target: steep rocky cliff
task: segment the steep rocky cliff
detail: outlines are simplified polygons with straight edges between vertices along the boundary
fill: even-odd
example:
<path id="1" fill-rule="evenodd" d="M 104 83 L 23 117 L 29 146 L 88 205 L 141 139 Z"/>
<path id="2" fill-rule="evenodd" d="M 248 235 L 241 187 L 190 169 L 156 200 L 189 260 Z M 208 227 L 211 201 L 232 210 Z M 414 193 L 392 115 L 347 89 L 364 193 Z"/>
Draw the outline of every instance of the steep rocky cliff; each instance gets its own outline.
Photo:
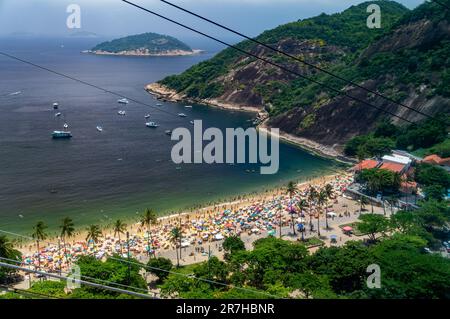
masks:
<path id="1" fill-rule="evenodd" d="M 352 7 L 339 14 L 325 15 L 288 24 L 266 32 L 259 36 L 258 40 L 359 84 L 401 103 L 429 114 L 450 110 L 450 34 L 449 13 L 434 3 L 426 3 L 411 11 L 392 1 L 378 1 L 382 14 L 382 29 L 369 29 L 366 25 L 368 2 Z M 280 128 L 283 132 L 341 150 L 344 143 L 353 136 L 366 133 L 373 129 L 377 122 L 389 116 L 383 112 L 348 98 L 256 59 L 242 54 L 232 49 L 226 49 L 211 60 L 198 64 L 182 74 L 164 79 L 159 84 L 178 93 L 178 98 L 189 98 L 255 108 L 268 111 L 269 117 L 267 125 Z M 239 47 L 351 95 L 413 121 L 422 120 L 421 115 L 359 88 L 355 87 L 249 41 L 243 41 Z M 401 126 L 403 121 L 393 118 Z"/>

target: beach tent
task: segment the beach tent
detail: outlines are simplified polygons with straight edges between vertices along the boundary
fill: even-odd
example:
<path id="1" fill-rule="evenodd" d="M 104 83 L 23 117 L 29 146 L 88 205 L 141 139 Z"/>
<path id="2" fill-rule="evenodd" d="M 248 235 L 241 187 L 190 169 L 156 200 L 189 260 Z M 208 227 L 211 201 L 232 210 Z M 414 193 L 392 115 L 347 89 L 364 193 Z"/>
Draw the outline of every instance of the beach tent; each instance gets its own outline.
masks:
<path id="1" fill-rule="evenodd" d="M 221 240 L 225 238 L 224 237 L 222 234 L 219 233 L 215 235 L 215 239 L 217 240 Z"/>
<path id="2" fill-rule="evenodd" d="M 327 216 L 332 217 L 336 217 L 337 216 L 336 213 L 332 212 L 328 212 L 327 215 Z"/>

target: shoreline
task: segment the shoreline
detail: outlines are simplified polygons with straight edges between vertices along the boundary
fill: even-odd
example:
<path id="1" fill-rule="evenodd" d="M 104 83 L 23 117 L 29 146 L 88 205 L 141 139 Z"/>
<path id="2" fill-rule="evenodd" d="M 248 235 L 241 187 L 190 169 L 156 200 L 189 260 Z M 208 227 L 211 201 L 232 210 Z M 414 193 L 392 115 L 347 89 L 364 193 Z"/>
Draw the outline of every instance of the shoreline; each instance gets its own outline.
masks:
<path id="1" fill-rule="evenodd" d="M 150 94 L 154 96 L 158 99 L 166 100 L 172 102 L 187 102 L 200 104 L 216 108 L 227 110 L 248 112 L 258 114 L 256 113 L 261 113 L 264 111 L 262 109 L 257 107 L 245 105 L 236 105 L 236 104 L 220 102 L 214 99 L 207 99 L 199 100 L 201 99 L 190 98 L 186 96 L 157 83 L 152 83 L 145 86 L 145 90 Z"/>
<path id="2" fill-rule="evenodd" d="M 174 214 L 162 215 L 157 215 L 157 224 L 160 226 L 177 223 L 180 218 L 185 221 L 194 218 L 198 218 L 202 215 L 210 215 L 215 214 L 228 208 L 241 208 L 246 206 L 255 201 L 266 201 L 278 195 L 285 195 L 285 187 L 281 186 L 276 186 L 271 188 L 247 194 L 240 194 L 235 197 L 242 197 L 236 200 L 232 199 L 206 206 L 200 206 L 192 210 L 186 209 Z M 317 177 L 310 180 L 296 182 L 299 190 L 303 189 L 310 185 L 318 185 L 333 181 L 336 177 L 346 175 L 346 171 L 340 170 L 334 173 Z M 85 241 L 87 233 L 86 225 L 75 228 L 75 234 L 67 243 Z M 34 247 L 35 243 L 32 239 L 27 240 L 25 239 L 13 245 L 24 254 L 30 253 L 30 246 Z M 127 226 L 127 231 L 133 234 L 138 227 L 139 222 L 135 220 L 133 222 L 130 215 L 130 219 L 126 218 L 120 218 Z M 113 234 L 113 227 L 109 224 L 98 224 L 104 236 Z M 42 244 L 47 243 L 47 244 L 56 243 L 59 237 L 50 235 Z"/>
<path id="3" fill-rule="evenodd" d="M 150 94 L 154 96 L 158 99 L 163 99 L 168 101 L 177 103 L 184 102 L 195 103 L 213 107 L 226 110 L 250 112 L 258 114 L 258 117 L 266 118 L 262 123 L 257 126 L 257 130 L 262 130 L 270 134 L 269 128 L 272 128 L 267 125 L 267 117 L 265 111 L 262 109 L 257 107 L 233 104 L 220 102 L 214 99 L 207 99 L 205 100 L 190 98 L 183 94 L 157 83 L 152 83 L 145 86 L 145 90 Z M 279 137 L 282 141 L 300 148 L 314 155 L 325 158 L 335 160 L 341 163 L 348 164 L 354 164 L 356 161 L 345 156 L 331 147 L 321 144 L 309 139 L 303 138 L 281 131 Z"/>
<path id="4" fill-rule="evenodd" d="M 145 57 L 170 57 L 189 56 L 198 55 L 203 53 L 206 51 L 195 49 L 191 51 L 178 50 L 174 50 L 157 53 L 152 53 L 148 51 L 136 50 L 114 52 L 97 50 L 95 51 L 88 50 L 82 51 L 82 53 L 95 55 L 102 56 L 122 56 Z"/>

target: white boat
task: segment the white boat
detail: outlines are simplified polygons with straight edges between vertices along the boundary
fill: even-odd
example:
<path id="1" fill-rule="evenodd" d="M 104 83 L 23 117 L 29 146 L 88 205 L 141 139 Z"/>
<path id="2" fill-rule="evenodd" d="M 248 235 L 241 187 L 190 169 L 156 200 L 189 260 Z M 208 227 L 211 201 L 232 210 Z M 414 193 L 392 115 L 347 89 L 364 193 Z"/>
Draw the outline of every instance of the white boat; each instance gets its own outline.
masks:
<path id="1" fill-rule="evenodd" d="M 194 121 L 190 121 L 190 124 L 194 125 Z"/>
<path id="2" fill-rule="evenodd" d="M 102 132 L 103 130 L 104 129 L 100 126 L 98 126 L 96 127 L 97 131 Z"/>
<path id="3" fill-rule="evenodd" d="M 145 119 L 146 119 L 150 118 L 150 114 L 146 114 L 148 115 L 145 115 Z"/>
<path id="4" fill-rule="evenodd" d="M 187 108 L 192 108 L 192 106 L 190 105 L 187 105 L 183 107 Z"/>
<path id="5" fill-rule="evenodd" d="M 72 137 L 72 135 L 70 131 L 53 131 L 52 136 L 53 139 L 68 139 Z"/>
<path id="6" fill-rule="evenodd" d="M 69 126 L 66 122 L 63 126 L 66 130 Z"/>
<path id="7" fill-rule="evenodd" d="M 61 116 L 61 113 L 59 112 L 55 114 L 55 117 L 57 117 Z"/>
<path id="8" fill-rule="evenodd" d="M 54 109 L 58 109 L 59 105 L 56 101 L 54 104 L 53 102 L 53 107 Z"/>
<path id="9" fill-rule="evenodd" d="M 171 130 L 167 130 L 166 129 L 165 134 L 170 135 L 172 135 L 172 131 Z"/>
<path id="10" fill-rule="evenodd" d="M 146 126 L 150 128 L 156 128 L 160 126 L 154 122 L 148 122 L 147 121 Z"/>
<path id="11" fill-rule="evenodd" d="M 126 111 L 122 110 L 119 110 L 118 113 L 118 115 L 125 116 L 126 115 Z"/>
<path id="12" fill-rule="evenodd" d="M 181 117 L 187 117 L 187 115 L 183 113 L 179 113 L 178 116 Z"/>
<path id="13" fill-rule="evenodd" d="M 129 102 L 126 98 L 122 98 L 123 99 L 119 99 L 117 102 L 121 104 L 128 104 Z"/>
<path id="14" fill-rule="evenodd" d="M 11 93 L 8 95 L 12 96 L 19 95 L 23 92 L 19 91 L 18 91 L 16 92 Z"/>
<path id="15" fill-rule="evenodd" d="M 161 103 L 157 103 L 156 106 L 163 106 L 163 104 Z"/>

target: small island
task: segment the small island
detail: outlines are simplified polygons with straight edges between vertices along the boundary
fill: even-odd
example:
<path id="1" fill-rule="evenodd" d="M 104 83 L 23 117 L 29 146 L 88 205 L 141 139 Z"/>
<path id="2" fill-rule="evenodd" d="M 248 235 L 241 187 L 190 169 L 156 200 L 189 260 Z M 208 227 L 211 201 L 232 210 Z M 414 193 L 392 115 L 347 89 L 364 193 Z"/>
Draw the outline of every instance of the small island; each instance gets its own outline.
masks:
<path id="1" fill-rule="evenodd" d="M 146 33 L 142 34 L 129 36 L 105 42 L 99 44 L 90 50 L 83 52 L 99 55 L 139 56 L 184 56 L 198 54 L 202 52 L 201 50 L 193 50 L 188 45 L 173 37 L 154 33 Z"/>

